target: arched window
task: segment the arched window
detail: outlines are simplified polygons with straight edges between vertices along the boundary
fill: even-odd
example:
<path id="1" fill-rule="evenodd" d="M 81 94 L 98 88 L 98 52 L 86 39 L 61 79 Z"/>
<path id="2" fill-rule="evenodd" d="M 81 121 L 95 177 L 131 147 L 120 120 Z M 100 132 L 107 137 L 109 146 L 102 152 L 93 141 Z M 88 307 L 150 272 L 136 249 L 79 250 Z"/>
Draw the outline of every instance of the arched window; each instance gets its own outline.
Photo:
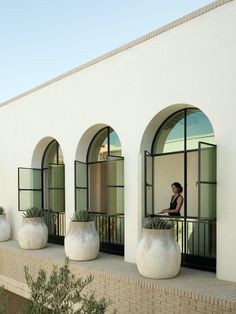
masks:
<path id="1" fill-rule="evenodd" d="M 146 155 L 146 180 L 148 183 L 146 186 L 146 215 L 158 213 L 162 209 L 168 206 L 167 200 L 170 193 L 170 185 L 174 182 L 180 182 L 184 187 L 183 195 L 185 200 L 184 205 L 181 210 L 181 215 L 184 216 L 204 217 L 215 216 L 216 210 L 215 200 L 216 186 L 216 153 L 214 132 L 211 124 L 209 120 L 203 112 L 196 108 L 192 108 L 179 111 L 168 117 L 157 131 L 153 141 L 151 153 Z M 208 203 L 207 210 L 203 203 Z"/>
<path id="2" fill-rule="evenodd" d="M 189 150 L 198 148 L 198 142 L 205 142 L 215 144 L 215 140 L 214 133 L 212 126 L 209 120 L 203 112 L 196 108 L 190 109 L 182 110 L 176 113 L 175 113 L 166 120 L 159 129 L 154 139 L 152 149 L 152 153 L 156 154 Z"/>
<path id="3" fill-rule="evenodd" d="M 216 153 L 214 132 L 211 124 L 209 120 L 203 112 L 196 108 L 189 108 L 177 112 L 167 118 L 157 131 L 153 141 L 151 153 L 146 155 L 146 180 L 148 183 L 146 186 L 146 214 L 156 214 L 163 208 L 168 207 L 167 200 L 169 198 L 171 182 L 180 182 L 184 187 L 183 193 L 185 201 L 181 211 L 181 216 L 208 217 L 214 217 L 216 212 L 215 198 L 216 188 L 215 184 L 216 180 Z"/>
<path id="4" fill-rule="evenodd" d="M 197 108 L 188 108 L 176 112 L 167 118 L 158 129 L 154 137 L 152 145 L 151 152 L 145 152 L 145 169 L 144 173 L 145 183 L 145 216 L 158 215 L 162 209 L 170 208 L 171 188 L 171 184 L 178 181 L 184 187 L 183 191 L 184 203 L 180 212 L 181 217 L 167 217 L 172 220 L 175 227 L 176 239 L 180 245 L 183 256 L 183 261 L 186 266 L 192 263 L 196 266 L 212 269 L 215 269 L 215 256 L 216 248 L 215 244 L 216 234 L 216 146 L 214 132 L 211 123 L 205 114 Z"/>
<path id="5" fill-rule="evenodd" d="M 88 149 L 87 161 L 90 162 L 106 161 L 108 156 L 112 155 L 116 156 L 120 156 L 122 155 L 121 144 L 117 134 L 116 133 L 112 128 L 108 127 L 106 127 L 98 132 L 95 136 L 90 144 L 89 151 Z"/>
<path id="6" fill-rule="evenodd" d="M 87 155 L 86 162 L 82 161 L 75 161 L 75 203 L 76 209 L 86 209 L 90 211 L 95 218 L 95 222 L 100 238 L 100 250 L 107 253 L 124 255 L 124 159 L 122 156 L 121 144 L 117 134 L 111 127 L 106 127 L 98 131 L 90 143 Z"/>
<path id="7" fill-rule="evenodd" d="M 98 132 L 93 139 L 90 144 L 87 156 L 88 168 L 89 190 L 89 209 L 93 212 L 97 212 L 111 214 L 120 214 L 124 213 L 124 167 L 120 140 L 119 139 L 115 131 L 110 127 L 106 127 Z"/>
<path id="8" fill-rule="evenodd" d="M 44 209 L 44 216 L 45 222 L 48 228 L 48 241 L 62 244 L 64 243 L 65 229 L 65 203 L 64 174 L 64 163 L 62 151 L 60 146 L 56 140 L 54 140 L 49 143 L 44 152 L 42 159 L 41 168 L 24 168 L 22 167 L 18 168 L 18 180 L 19 210 L 25 210 L 31 207 L 36 207 Z"/>

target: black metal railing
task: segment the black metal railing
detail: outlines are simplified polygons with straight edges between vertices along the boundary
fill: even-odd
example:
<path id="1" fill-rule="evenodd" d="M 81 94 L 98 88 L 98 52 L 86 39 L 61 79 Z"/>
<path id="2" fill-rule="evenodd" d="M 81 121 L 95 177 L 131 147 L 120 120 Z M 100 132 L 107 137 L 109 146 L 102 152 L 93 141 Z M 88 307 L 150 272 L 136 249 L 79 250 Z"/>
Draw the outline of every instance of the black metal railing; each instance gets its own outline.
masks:
<path id="1" fill-rule="evenodd" d="M 168 217 L 161 216 L 161 218 L 170 220 L 173 224 L 174 236 L 180 247 L 182 255 L 182 265 L 190 267 L 215 271 L 216 265 L 216 221 L 208 219 L 200 220 L 195 217 Z M 111 215 L 100 213 L 91 213 L 95 220 L 95 225 L 100 237 L 100 251 L 120 255 L 124 255 L 124 214 L 115 215 Z M 64 244 L 64 239 L 66 231 L 65 216 L 65 212 L 60 212 L 44 211 L 45 222 L 48 228 L 48 241 L 53 243 Z"/>
<path id="2" fill-rule="evenodd" d="M 100 237 L 100 251 L 119 255 L 124 255 L 124 216 L 123 214 L 115 215 L 111 215 L 99 213 L 92 213 L 93 218 L 94 217 L 95 221 L 95 225 Z"/>
<path id="3" fill-rule="evenodd" d="M 66 231 L 65 212 L 54 212 L 46 210 L 44 212 L 44 216 L 45 222 L 48 228 L 48 242 L 50 242 L 60 244 L 64 244 L 64 239 Z"/>
<path id="4" fill-rule="evenodd" d="M 216 220 L 207 219 L 201 220 L 195 217 L 168 217 L 161 216 L 162 219 L 170 220 L 173 224 L 174 236 L 180 247 L 182 255 L 182 265 L 184 266 L 213 271 L 215 271 L 216 267 Z"/>
<path id="5" fill-rule="evenodd" d="M 199 256 L 214 258 L 216 257 L 216 221 L 210 220 L 203 220 L 189 219 L 186 226 L 187 228 L 187 253 L 194 255 Z"/>
<path id="6" fill-rule="evenodd" d="M 99 234 L 100 238 L 100 251 L 120 255 L 124 255 L 124 214 L 116 215 L 111 215 L 99 213 L 91 213 L 95 220 L 95 226 Z M 64 239 L 66 232 L 65 212 L 56 212 L 45 210 L 44 215 L 45 222 L 48 228 L 48 242 L 60 244 L 64 244 Z"/>

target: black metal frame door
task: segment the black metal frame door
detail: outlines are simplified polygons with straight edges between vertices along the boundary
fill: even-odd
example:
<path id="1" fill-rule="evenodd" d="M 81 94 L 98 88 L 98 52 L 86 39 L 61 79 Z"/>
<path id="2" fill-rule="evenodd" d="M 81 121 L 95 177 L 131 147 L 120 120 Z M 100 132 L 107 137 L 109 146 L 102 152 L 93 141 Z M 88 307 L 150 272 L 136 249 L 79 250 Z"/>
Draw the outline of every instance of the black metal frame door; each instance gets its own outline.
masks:
<path id="1" fill-rule="evenodd" d="M 199 165 L 198 174 L 198 216 L 199 220 L 198 231 L 200 244 L 201 246 L 201 238 L 204 238 L 204 247 L 201 252 L 201 255 L 204 255 L 204 264 L 209 264 L 207 265 L 215 271 L 216 265 L 216 183 L 216 145 L 209 143 L 203 142 L 199 142 L 198 161 Z"/>
<path id="2" fill-rule="evenodd" d="M 86 162 L 79 161 L 75 161 L 75 209 L 78 210 L 88 210 L 88 166 Z"/>
<path id="3" fill-rule="evenodd" d="M 153 155 L 147 151 L 145 151 L 144 154 L 144 201 L 145 217 L 147 217 L 154 214 L 154 202 L 153 183 L 153 179 L 154 173 L 153 175 L 154 170 L 153 159 Z"/>
<path id="4" fill-rule="evenodd" d="M 216 145 L 199 141 L 198 148 L 198 180 L 196 183 L 198 187 L 198 217 L 186 217 L 186 226 L 185 239 L 186 247 L 183 256 L 183 265 L 189 267 L 201 269 L 216 272 Z"/>
<path id="5" fill-rule="evenodd" d="M 45 221 L 48 227 L 48 236 L 49 242 L 61 244 L 64 244 L 65 230 L 65 171 L 64 164 L 58 164 L 50 163 L 48 168 L 44 168 L 43 174 L 44 190 L 45 195 L 44 199 Z M 57 199 L 54 194 L 62 191 L 63 195 L 58 195 L 59 198 Z M 59 201 L 62 196 L 62 202 Z M 47 204 L 47 208 L 45 208 L 45 204 Z"/>
<path id="6" fill-rule="evenodd" d="M 124 157 L 112 155 L 108 155 L 107 158 L 107 209 L 107 228 L 108 226 L 107 235 L 108 235 L 107 242 L 101 243 L 102 250 L 105 251 L 120 255 L 124 255 Z"/>

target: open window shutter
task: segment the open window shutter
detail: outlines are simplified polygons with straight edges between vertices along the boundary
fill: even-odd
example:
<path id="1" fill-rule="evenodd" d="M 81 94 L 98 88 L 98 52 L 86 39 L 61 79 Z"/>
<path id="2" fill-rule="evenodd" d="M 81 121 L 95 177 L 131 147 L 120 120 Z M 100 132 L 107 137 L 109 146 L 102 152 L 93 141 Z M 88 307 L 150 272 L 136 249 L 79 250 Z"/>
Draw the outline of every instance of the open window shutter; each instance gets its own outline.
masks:
<path id="1" fill-rule="evenodd" d="M 65 178 L 64 164 L 49 164 L 48 171 L 48 190 L 49 210 L 51 210 L 55 212 L 64 212 L 65 210 L 65 201 L 64 176 Z"/>
<path id="2" fill-rule="evenodd" d="M 75 161 L 75 208 L 79 210 L 87 210 L 88 208 L 88 200 L 87 193 L 88 189 L 87 174 L 87 163 L 79 161 Z"/>
<path id="3" fill-rule="evenodd" d="M 153 202 L 153 156 L 149 153 L 146 151 L 145 150 L 144 161 L 144 177 L 145 183 L 144 181 L 145 187 L 145 215 L 146 217 L 154 213 Z"/>
<path id="4" fill-rule="evenodd" d="M 216 219 L 216 145 L 206 143 L 202 142 L 199 142 L 199 152 L 198 150 L 199 158 L 198 186 L 199 200 L 198 204 L 199 208 L 199 219 Z"/>
<path id="5" fill-rule="evenodd" d="M 109 155 L 107 159 L 107 196 L 108 202 L 107 206 L 108 210 L 108 214 L 123 214 L 124 212 L 124 158 L 120 156 L 113 156 Z"/>
<path id="6" fill-rule="evenodd" d="M 32 207 L 43 208 L 42 203 L 42 171 L 41 169 L 31 168 L 18 168 L 18 209 L 21 210 L 25 210 Z"/>

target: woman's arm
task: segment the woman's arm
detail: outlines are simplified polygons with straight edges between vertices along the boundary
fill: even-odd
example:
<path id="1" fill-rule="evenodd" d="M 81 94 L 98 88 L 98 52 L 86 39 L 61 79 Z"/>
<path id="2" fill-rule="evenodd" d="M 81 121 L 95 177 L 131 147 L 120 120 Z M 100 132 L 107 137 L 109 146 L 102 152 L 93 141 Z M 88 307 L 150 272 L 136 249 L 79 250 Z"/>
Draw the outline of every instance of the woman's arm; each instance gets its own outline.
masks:
<path id="1" fill-rule="evenodd" d="M 179 198 L 178 196 L 176 209 L 169 209 L 171 208 L 161 210 L 160 213 L 171 213 L 175 214 L 176 212 L 176 214 L 180 212 L 178 211 L 180 211 L 183 204 L 183 196 L 182 198 L 181 194 Z"/>
<path id="2" fill-rule="evenodd" d="M 167 212 L 171 209 L 169 208 L 165 209 L 162 209 L 160 212 L 161 214 L 165 213 L 169 213 Z"/>

